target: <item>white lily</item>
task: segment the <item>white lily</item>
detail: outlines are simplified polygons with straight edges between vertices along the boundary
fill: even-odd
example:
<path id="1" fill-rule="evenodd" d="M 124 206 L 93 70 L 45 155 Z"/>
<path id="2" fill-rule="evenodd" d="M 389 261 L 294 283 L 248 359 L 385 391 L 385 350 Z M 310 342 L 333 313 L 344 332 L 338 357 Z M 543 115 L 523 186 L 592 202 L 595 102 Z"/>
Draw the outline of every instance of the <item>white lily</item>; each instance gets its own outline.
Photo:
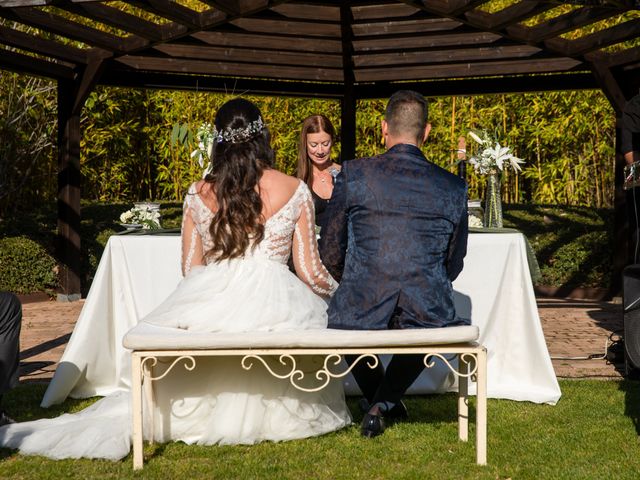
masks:
<path id="1" fill-rule="evenodd" d="M 510 155 L 509 159 L 508 159 L 513 169 L 519 172 L 523 170 L 522 169 L 519 164 L 525 164 L 524 160 L 514 156 L 515 155 Z"/>
<path id="2" fill-rule="evenodd" d="M 512 154 L 510 147 L 504 147 L 494 140 L 485 132 L 481 132 L 481 136 L 475 133 L 470 131 L 469 134 L 476 142 L 483 146 L 476 156 L 472 156 L 468 161 L 474 168 L 477 173 L 484 175 L 493 173 L 504 170 L 505 166 L 509 166 L 518 172 L 523 170 L 519 166 L 525 161 Z"/>
<path id="3" fill-rule="evenodd" d="M 483 140 L 476 134 L 472 131 L 470 131 L 469 134 L 472 138 L 474 140 L 481 145 L 484 144 L 484 140 Z"/>

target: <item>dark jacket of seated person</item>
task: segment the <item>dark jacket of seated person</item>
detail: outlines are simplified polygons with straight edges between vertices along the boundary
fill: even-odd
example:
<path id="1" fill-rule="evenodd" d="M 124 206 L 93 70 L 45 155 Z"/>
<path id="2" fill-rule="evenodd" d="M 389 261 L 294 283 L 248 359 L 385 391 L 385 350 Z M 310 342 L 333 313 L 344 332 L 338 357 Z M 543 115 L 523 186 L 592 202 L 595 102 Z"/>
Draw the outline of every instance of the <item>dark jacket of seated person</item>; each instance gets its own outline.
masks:
<path id="1" fill-rule="evenodd" d="M 466 183 L 460 178 L 428 161 L 418 147 L 408 144 L 398 144 L 379 156 L 346 161 L 338 177 L 326 213 L 326 222 L 320 240 L 320 252 L 323 263 L 340 285 L 330 303 L 328 311 L 330 328 L 349 329 L 429 328 L 469 324 L 469 320 L 458 317 L 454 307 L 452 282 L 462 270 L 467 244 L 468 227 Z"/>

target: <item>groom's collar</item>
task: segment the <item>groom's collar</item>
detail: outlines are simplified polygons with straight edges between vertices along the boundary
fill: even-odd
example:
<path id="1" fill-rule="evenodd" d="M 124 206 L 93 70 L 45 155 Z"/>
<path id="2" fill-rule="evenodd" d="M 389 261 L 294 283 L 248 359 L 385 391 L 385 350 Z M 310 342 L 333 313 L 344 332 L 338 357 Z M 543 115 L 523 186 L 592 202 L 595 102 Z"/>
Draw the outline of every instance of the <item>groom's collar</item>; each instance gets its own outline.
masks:
<path id="1" fill-rule="evenodd" d="M 402 144 L 397 144 L 387 150 L 387 152 L 397 154 L 399 153 L 404 154 L 409 154 L 424 157 L 424 155 L 420 149 L 420 148 L 415 145 L 411 144 L 401 143 Z"/>

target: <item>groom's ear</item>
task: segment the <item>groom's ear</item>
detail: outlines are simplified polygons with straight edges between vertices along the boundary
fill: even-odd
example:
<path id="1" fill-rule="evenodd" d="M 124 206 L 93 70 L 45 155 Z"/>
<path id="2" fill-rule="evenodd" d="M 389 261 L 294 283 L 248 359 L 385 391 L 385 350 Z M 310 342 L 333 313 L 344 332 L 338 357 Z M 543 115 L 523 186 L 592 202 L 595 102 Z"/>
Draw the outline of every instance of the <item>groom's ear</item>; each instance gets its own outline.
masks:
<path id="1" fill-rule="evenodd" d="M 388 124 L 384 118 L 383 118 L 381 122 L 381 129 L 383 138 L 386 138 L 388 135 Z"/>
<path id="2" fill-rule="evenodd" d="M 431 125 L 432 124 L 428 123 L 427 124 L 424 131 L 424 135 L 422 141 L 422 143 L 426 142 L 427 139 L 429 135 L 431 129 Z"/>

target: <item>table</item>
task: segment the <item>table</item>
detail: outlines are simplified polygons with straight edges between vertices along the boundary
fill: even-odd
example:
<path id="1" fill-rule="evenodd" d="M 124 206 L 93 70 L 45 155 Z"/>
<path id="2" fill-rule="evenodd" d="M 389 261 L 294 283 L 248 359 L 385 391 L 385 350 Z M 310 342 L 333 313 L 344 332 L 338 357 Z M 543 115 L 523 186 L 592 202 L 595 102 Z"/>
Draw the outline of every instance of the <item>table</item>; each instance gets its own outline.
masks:
<path id="1" fill-rule="evenodd" d="M 117 235 L 109 239 L 81 313 L 69 342 L 41 404 L 44 408 L 62 402 L 69 396 L 76 398 L 106 395 L 130 388 L 130 352 L 122 347 L 122 339 L 125 333 L 169 295 L 181 280 L 179 236 L 143 235 L 139 236 Z M 527 264 L 524 237 L 521 233 L 484 234 L 470 234 L 468 250 L 463 271 L 454 283 L 456 309 L 461 316 L 469 318 L 480 328 L 480 341 L 488 349 L 488 397 L 555 404 L 561 394 L 544 339 Z M 433 369 L 424 372 L 408 393 L 444 392 L 454 388 L 454 378 L 442 364 Z M 348 394 L 357 392 L 351 379 L 345 385 Z"/>

